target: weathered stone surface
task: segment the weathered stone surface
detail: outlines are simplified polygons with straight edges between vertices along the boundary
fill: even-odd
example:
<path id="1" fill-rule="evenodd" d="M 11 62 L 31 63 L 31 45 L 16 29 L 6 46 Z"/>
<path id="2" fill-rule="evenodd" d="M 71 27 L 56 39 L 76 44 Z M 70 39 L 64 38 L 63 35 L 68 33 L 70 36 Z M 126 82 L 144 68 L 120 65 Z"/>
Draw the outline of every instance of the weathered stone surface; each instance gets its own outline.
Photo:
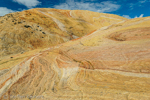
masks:
<path id="1" fill-rule="evenodd" d="M 39 98 L 45 100 L 149 100 L 150 98 L 150 36 L 149 32 L 150 26 L 150 16 L 145 18 L 139 18 L 118 22 L 107 26 L 101 27 L 82 37 L 77 39 L 71 40 L 65 43 L 60 44 L 46 49 L 39 49 L 28 52 L 7 57 L 3 58 L 1 65 L 5 64 L 8 67 L 1 67 L 0 74 L 0 97 L 2 100 L 6 99 L 15 100 L 38 100 Z M 76 18 L 80 11 L 73 11 L 73 14 L 71 10 L 70 15 L 71 17 Z M 69 16 L 68 15 L 67 11 L 60 10 L 65 16 Z M 56 23 L 60 22 L 55 19 L 56 17 L 52 16 Z M 11 60 L 14 62 L 14 66 L 10 65 Z M 83 18 L 85 21 L 87 16 Z M 63 26 L 61 30 L 64 30 Z M 60 27 L 64 25 L 61 24 Z M 53 14 L 52 12 L 49 14 Z M 24 98 L 20 97 L 24 96 Z M 86 19 L 90 20 L 89 18 Z"/>
<path id="2" fill-rule="evenodd" d="M 26 10 L 26 11 L 9 14 L 6 15 L 0 18 L 0 57 L 6 56 L 11 54 L 15 54 L 32 50 L 41 48 L 45 48 L 59 44 L 76 38 L 81 37 L 101 27 L 109 25 L 120 21 L 126 20 L 128 19 L 119 16 L 107 14 L 99 13 L 88 11 L 80 11 L 72 10 L 74 11 L 66 10 L 49 9 L 43 8 L 35 8 L 37 9 Z"/>

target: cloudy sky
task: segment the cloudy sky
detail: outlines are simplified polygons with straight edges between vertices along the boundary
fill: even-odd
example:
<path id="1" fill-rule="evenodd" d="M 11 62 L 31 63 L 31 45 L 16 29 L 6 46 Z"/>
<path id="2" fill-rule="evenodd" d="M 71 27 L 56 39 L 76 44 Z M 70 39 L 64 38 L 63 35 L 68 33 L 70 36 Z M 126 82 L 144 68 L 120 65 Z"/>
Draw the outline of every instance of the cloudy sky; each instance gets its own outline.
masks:
<path id="1" fill-rule="evenodd" d="M 124 17 L 129 18 L 143 17 L 150 16 L 150 0 L 0 0 L 0 16 L 2 16 L 9 13 L 19 11 L 35 8 L 51 8 L 62 9 L 79 10 L 88 10 L 97 12 L 106 13 L 116 14 Z"/>

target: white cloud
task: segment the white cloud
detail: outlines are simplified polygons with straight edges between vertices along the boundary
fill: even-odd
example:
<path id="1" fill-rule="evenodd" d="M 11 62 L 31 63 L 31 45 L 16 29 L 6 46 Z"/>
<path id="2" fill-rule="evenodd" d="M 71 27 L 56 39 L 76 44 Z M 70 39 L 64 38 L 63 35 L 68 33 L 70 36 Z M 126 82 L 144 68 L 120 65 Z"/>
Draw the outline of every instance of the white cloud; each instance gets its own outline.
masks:
<path id="1" fill-rule="evenodd" d="M 6 14 L 11 13 L 16 11 L 9 9 L 5 7 L 0 7 L 0 16 L 4 16 Z"/>
<path id="2" fill-rule="evenodd" d="M 123 17 L 130 19 L 132 18 L 128 15 L 123 15 Z"/>
<path id="3" fill-rule="evenodd" d="M 133 19 L 128 15 L 124 15 L 122 16 L 129 19 Z M 137 16 L 133 17 L 136 18 L 141 18 L 145 15 L 143 14 L 142 13 L 139 17 Z"/>
<path id="4" fill-rule="evenodd" d="M 87 3 L 83 2 L 76 2 L 73 0 L 67 0 L 67 2 L 65 3 L 63 3 L 59 5 L 54 5 L 54 8 L 58 9 L 62 9 L 77 10 L 88 10 L 98 12 L 110 12 L 118 10 L 120 7 L 121 6 L 115 3 L 116 2 L 106 1 L 98 3 L 93 3 L 85 2 Z"/>
<path id="5" fill-rule="evenodd" d="M 37 0 L 13 0 L 13 1 L 26 6 L 27 8 L 31 8 L 36 6 L 40 4 L 40 3 L 42 3 Z"/>
<path id="6" fill-rule="evenodd" d="M 139 0 L 139 3 L 143 3 L 150 2 L 148 0 Z"/>
<path id="7" fill-rule="evenodd" d="M 150 2 L 150 0 L 137 0 L 137 2 L 135 3 L 130 3 L 129 6 L 131 9 L 132 10 L 133 10 L 135 6 L 140 7 L 145 6 L 143 5 L 149 2 Z"/>
<path id="8" fill-rule="evenodd" d="M 133 17 L 135 18 L 140 18 L 144 16 L 144 14 L 142 14 L 138 17 L 138 16 Z"/>
<path id="9" fill-rule="evenodd" d="M 144 16 L 144 14 L 142 14 L 139 16 L 140 18 Z"/>

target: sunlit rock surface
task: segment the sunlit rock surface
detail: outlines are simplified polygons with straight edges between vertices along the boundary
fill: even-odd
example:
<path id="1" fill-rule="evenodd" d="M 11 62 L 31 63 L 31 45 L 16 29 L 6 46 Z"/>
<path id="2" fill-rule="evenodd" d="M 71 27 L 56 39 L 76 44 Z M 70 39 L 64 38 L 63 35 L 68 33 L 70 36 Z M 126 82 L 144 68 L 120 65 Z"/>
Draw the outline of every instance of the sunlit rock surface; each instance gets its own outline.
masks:
<path id="1" fill-rule="evenodd" d="M 114 23 L 126 20 L 128 19 L 115 15 L 99 13 L 88 11 L 82 11 L 72 10 L 74 11 L 66 10 L 49 9 L 43 8 L 37 8 L 35 9 L 27 10 L 25 11 L 8 14 L 2 17 L 0 17 L 0 57 L 6 56 L 11 54 L 15 54 L 25 52 L 32 50 L 41 48 L 45 48 L 59 44 L 73 39 L 81 37 L 101 27 L 110 25 Z"/>
<path id="2" fill-rule="evenodd" d="M 76 26 L 74 30 L 74 35 L 82 38 L 73 39 L 67 42 L 59 44 L 54 46 L 50 46 L 44 49 L 40 48 L 33 50 L 29 50 L 29 52 L 14 54 L 6 56 L 0 61 L 0 96 L 1 100 L 36 100 L 40 99 L 47 100 L 150 100 L 150 25 L 150 17 L 132 19 L 128 20 L 124 18 L 114 15 L 102 14 L 86 11 L 71 11 L 51 9 L 33 9 L 42 16 L 46 16 L 52 20 L 57 26 L 60 33 L 58 34 L 69 34 L 68 30 L 69 24 L 65 23 L 65 16 L 67 20 L 68 20 Z M 77 21 L 82 22 L 76 18 L 81 18 L 84 20 L 85 26 L 90 28 L 81 27 L 84 29 L 83 34 L 80 30 L 81 26 L 76 25 Z M 105 21 L 109 20 L 103 27 L 101 18 L 106 18 Z M 57 12 L 55 11 L 60 11 L 56 15 L 52 15 Z M 96 21 L 94 22 L 93 17 Z M 92 29 L 92 24 L 94 26 Z"/>

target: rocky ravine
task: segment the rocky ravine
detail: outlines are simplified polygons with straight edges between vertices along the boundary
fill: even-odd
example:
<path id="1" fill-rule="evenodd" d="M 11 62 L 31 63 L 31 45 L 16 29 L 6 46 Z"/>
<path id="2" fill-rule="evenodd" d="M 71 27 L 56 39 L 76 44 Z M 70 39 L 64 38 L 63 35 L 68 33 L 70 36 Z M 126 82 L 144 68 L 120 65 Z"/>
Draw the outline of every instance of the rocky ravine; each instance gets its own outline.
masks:
<path id="1" fill-rule="evenodd" d="M 14 55 L 13 58 L 8 58 L 2 59 L 3 63 L 8 67 L 1 67 L 0 76 L 0 96 L 1 100 L 36 100 L 40 99 L 47 100 L 149 100 L 150 98 L 150 32 L 150 26 L 149 28 L 150 20 L 150 16 L 145 18 L 139 18 L 118 22 L 107 26 L 101 27 L 94 31 L 89 34 L 77 39 L 72 40 L 46 49 L 35 50 L 21 54 Z M 19 64 L 10 65 L 11 61 L 19 63 Z M 72 18 L 77 17 L 71 13 Z M 43 96 L 40 98 L 35 98 L 38 96 Z M 23 61 L 17 59 L 25 59 Z M 21 98 L 22 95 L 25 98 Z M 60 27 L 63 25 L 61 23 Z"/>

